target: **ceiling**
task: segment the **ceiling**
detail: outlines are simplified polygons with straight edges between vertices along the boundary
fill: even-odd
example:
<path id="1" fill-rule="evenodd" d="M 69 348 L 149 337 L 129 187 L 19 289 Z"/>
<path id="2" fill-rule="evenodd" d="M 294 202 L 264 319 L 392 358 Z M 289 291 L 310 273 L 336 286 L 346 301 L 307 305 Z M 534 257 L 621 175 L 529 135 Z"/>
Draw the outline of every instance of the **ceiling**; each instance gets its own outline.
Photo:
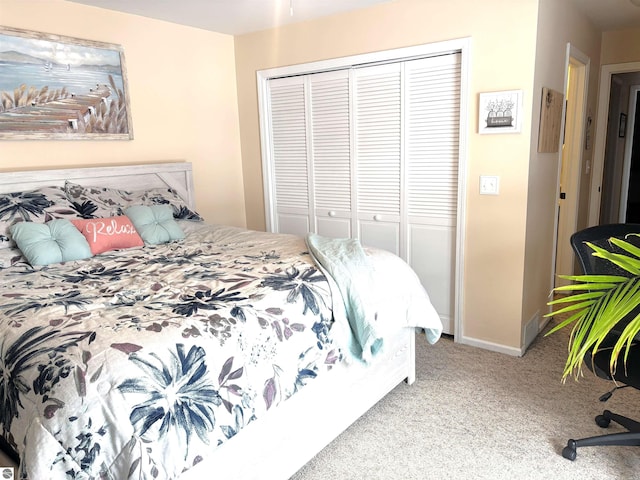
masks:
<path id="1" fill-rule="evenodd" d="M 74 2 L 162 20 L 226 34 L 238 35 L 359 9 L 398 0 L 180 0 L 70 0 Z M 633 27 L 640 27 L 640 8 L 631 4 L 631 0 L 569 0 L 576 4 L 591 20 L 594 25 L 602 31 Z M 640 4 L 640 0 L 635 1 Z"/>
<path id="2" fill-rule="evenodd" d="M 592 22 L 598 28 L 602 31 L 614 30 L 623 28 L 640 27 L 640 0 L 571 0 Z"/>
<path id="3" fill-rule="evenodd" d="M 378 4 L 387 3 L 395 0 L 179 0 L 70 0 L 74 2 L 162 20 L 226 34 L 238 35 L 276 27 L 298 22 L 364 8 Z"/>

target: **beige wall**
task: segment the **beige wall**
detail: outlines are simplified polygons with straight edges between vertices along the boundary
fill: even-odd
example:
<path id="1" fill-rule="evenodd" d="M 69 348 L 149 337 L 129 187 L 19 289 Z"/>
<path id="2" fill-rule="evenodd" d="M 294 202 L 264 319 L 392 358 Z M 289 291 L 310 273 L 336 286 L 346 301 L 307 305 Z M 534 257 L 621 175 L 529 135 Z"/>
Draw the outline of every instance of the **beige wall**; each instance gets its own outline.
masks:
<path id="1" fill-rule="evenodd" d="M 589 89 L 586 109 L 595 121 L 595 115 L 599 70 L 601 33 L 569 3 L 556 0 L 540 0 L 538 23 L 538 37 L 535 64 L 535 77 L 533 93 L 533 112 L 531 120 L 531 155 L 528 178 L 528 186 L 525 259 L 524 266 L 524 288 L 522 318 L 524 327 L 528 321 L 534 321 L 549 311 L 545 304 L 549 296 L 554 268 L 554 219 L 557 213 L 556 208 L 560 153 L 538 153 L 537 149 L 542 87 L 548 87 L 564 93 L 566 54 L 567 42 L 590 58 Z M 585 166 L 587 161 L 591 161 L 593 150 L 593 128 L 591 148 L 582 152 L 582 173 L 580 177 L 580 191 L 578 229 L 585 227 L 590 179 Z M 573 272 L 555 272 L 559 274 L 569 274 Z"/>
<path id="2" fill-rule="evenodd" d="M 193 163 L 197 208 L 208 221 L 245 226 L 245 214 L 241 165 L 233 37 L 169 23 L 58 0 L 1 0 L 0 5 L 0 25 L 123 45 L 128 76 L 134 138 L 130 141 L 0 141 L 0 169 L 38 168 L 185 160 Z"/>
<path id="3" fill-rule="evenodd" d="M 256 89 L 256 70 L 465 37 L 472 37 L 472 50 L 470 80 L 469 143 L 466 235 L 463 319 L 463 335 L 484 343 L 520 349 L 528 169 L 531 129 L 530 125 L 536 36 L 537 0 L 486 0 L 480 3 L 474 0 L 398 0 L 368 9 L 268 31 L 236 37 L 236 56 L 244 175 L 248 226 L 259 229 L 265 228 Z M 479 92 L 523 88 L 525 97 L 523 130 L 521 134 L 493 135 L 477 135 L 477 101 Z M 478 190 L 480 174 L 493 174 L 500 177 L 500 196 L 480 196 Z"/>
<path id="4" fill-rule="evenodd" d="M 603 33 L 602 40 L 602 65 L 635 62 L 640 61 L 640 28 L 626 29 L 607 32 Z"/>

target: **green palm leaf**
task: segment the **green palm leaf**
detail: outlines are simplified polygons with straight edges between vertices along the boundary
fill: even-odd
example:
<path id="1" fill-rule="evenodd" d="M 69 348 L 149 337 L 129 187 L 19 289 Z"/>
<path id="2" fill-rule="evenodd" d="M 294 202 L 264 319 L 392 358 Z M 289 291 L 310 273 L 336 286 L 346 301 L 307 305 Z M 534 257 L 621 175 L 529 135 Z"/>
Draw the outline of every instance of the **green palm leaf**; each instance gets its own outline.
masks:
<path id="1" fill-rule="evenodd" d="M 548 303 L 549 306 L 561 305 L 560 309 L 546 315 L 548 317 L 573 312 L 571 316 L 561 322 L 545 335 L 549 335 L 568 326 L 573 325 L 569 341 L 568 354 L 563 374 L 563 379 L 572 374 L 577 378 L 581 375 L 585 355 L 590 351 L 595 354 L 616 324 L 633 312 L 640 304 L 640 249 L 624 240 L 611 237 L 610 243 L 626 253 L 614 253 L 588 242 L 587 245 L 594 250 L 593 256 L 609 261 L 631 275 L 629 277 L 612 275 L 581 275 L 560 277 L 575 282 L 569 285 L 555 288 L 554 292 L 565 294 L 570 293 Z M 629 350 L 640 330 L 640 313 L 628 323 L 612 348 L 610 370 L 615 373 L 620 355 L 626 363 Z"/>

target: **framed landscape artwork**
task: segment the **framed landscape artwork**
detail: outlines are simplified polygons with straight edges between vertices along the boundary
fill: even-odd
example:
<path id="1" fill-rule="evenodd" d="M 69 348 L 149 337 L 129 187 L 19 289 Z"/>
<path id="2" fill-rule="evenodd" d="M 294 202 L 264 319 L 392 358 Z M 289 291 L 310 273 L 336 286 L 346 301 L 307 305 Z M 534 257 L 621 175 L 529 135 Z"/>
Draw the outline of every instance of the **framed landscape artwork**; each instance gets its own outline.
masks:
<path id="1" fill-rule="evenodd" d="M 0 139 L 7 140 L 29 139 L 108 140 L 118 139 L 129 140 L 133 138 L 126 73 L 123 50 L 118 45 L 4 27 L 0 27 Z"/>

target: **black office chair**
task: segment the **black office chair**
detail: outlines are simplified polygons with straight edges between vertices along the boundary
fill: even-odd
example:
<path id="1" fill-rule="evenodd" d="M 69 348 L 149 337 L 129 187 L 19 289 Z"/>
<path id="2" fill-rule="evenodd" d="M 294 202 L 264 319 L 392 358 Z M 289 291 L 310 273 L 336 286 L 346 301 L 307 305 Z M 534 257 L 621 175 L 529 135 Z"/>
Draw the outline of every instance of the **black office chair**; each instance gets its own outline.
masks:
<path id="1" fill-rule="evenodd" d="M 609 242 L 612 237 L 624 239 L 630 243 L 640 247 L 640 237 L 634 236 L 625 237 L 630 233 L 640 233 L 640 224 L 611 224 L 591 227 L 574 233 L 571 238 L 571 244 L 585 274 L 597 274 L 630 276 L 630 274 L 609 261 L 593 256 L 593 250 L 584 242 L 590 242 L 611 251 L 623 252 Z M 629 352 L 626 367 L 620 366 L 612 376 L 610 369 L 611 350 L 627 323 L 640 312 L 640 305 L 616 325 L 599 347 L 595 355 L 590 352 L 585 356 L 585 363 L 598 377 L 614 381 L 625 386 L 629 386 L 640 390 L 640 343 L 634 343 Z M 628 432 L 609 434 L 575 440 L 570 438 L 562 452 L 563 457 L 575 461 L 577 447 L 614 445 L 625 446 L 640 446 L 640 422 L 605 410 L 602 414 L 595 417 L 596 424 L 605 429 L 612 421 L 626 428 Z M 607 401 L 615 389 L 600 397 L 601 401 Z"/>

